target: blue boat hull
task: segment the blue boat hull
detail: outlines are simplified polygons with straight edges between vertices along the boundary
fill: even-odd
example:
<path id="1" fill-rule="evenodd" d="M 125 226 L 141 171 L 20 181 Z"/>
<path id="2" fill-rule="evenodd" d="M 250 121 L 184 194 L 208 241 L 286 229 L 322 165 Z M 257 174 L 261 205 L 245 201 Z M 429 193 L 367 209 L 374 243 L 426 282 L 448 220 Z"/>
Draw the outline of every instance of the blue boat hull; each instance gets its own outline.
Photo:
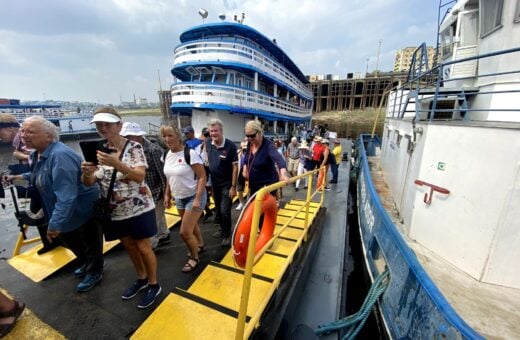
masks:
<path id="1" fill-rule="evenodd" d="M 356 144 L 356 148 L 358 157 L 356 163 L 358 171 L 357 188 L 357 203 L 360 233 L 367 270 L 372 281 L 383 271 L 385 266 L 389 268 L 390 274 L 390 279 L 388 288 L 378 303 L 379 311 L 384 321 L 386 329 L 390 338 L 399 339 L 407 338 L 416 339 L 483 339 L 483 337 L 470 327 L 456 312 L 442 294 L 424 270 L 383 207 L 371 179 L 367 156 L 375 155 L 375 149 L 382 144 L 378 137 L 372 138 L 368 135 L 361 135 Z"/>

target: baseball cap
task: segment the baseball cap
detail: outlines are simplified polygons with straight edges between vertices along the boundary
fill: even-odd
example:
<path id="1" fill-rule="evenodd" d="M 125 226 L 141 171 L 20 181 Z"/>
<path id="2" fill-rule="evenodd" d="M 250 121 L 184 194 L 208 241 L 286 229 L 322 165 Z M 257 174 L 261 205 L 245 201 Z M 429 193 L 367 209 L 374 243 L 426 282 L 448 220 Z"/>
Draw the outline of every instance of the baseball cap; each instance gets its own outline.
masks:
<path id="1" fill-rule="evenodd" d="M 130 122 L 124 122 L 121 130 L 120 133 L 121 136 L 142 136 L 146 135 L 146 132 L 142 129 L 138 123 Z"/>
<path id="2" fill-rule="evenodd" d="M 182 131 L 183 134 L 190 133 L 194 133 L 194 130 L 192 126 L 187 126 L 183 128 Z"/>

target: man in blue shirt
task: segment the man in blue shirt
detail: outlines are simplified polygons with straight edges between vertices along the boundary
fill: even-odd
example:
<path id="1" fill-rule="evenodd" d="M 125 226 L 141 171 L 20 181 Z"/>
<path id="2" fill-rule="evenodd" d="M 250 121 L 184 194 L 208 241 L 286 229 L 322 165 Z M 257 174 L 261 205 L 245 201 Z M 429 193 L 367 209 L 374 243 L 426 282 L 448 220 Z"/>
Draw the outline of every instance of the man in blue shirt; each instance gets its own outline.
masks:
<path id="1" fill-rule="evenodd" d="M 76 152 L 64 144 L 58 141 L 58 132 L 56 126 L 51 122 L 39 116 L 34 116 L 25 120 L 22 129 L 22 137 L 27 146 L 36 149 L 31 155 L 32 165 L 31 172 L 22 175 L 8 176 L 10 180 L 22 177 L 34 184 L 40 196 L 44 215 L 48 223 L 47 237 L 52 240 L 58 237 L 78 258 L 83 265 L 74 272 L 76 276 L 85 278 L 76 287 L 77 292 L 85 292 L 93 288 L 102 278 L 103 265 L 102 242 L 102 234 L 99 225 L 92 220 L 93 203 L 99 198 L 99 190 L 97 186 L 87 187 L 82 184 L 81 179 L 82 173 L 80 168 L 82 159 Z"/>
<path id="2" fill-rule="evenodd" d="M 196 149 L 202 142 L 200 139 L 196 138 L 195 139 L 194 130 L 192 126 L 187 126 L 182 129 L 182 133 L 186 136 L 185 143 L 190 149 L 196 150 Z"/>
<path id="3" fill-rule="evenodd" d="M 211 119 L 208 123 L 208 128 L 212 142 L 206 141 L 209 169 L 211 178 L 216 210 L 221 222 L 221 238 L 222 236 L 221 246 L 225 247 L 229 247 L 231 243 L 231 211 L 232 199 L 236 194 L 236 184 L 238 169 L 238 162 L 237 149 L 235 144 L 223 136 L 223 123 L 218 119 Z"/>

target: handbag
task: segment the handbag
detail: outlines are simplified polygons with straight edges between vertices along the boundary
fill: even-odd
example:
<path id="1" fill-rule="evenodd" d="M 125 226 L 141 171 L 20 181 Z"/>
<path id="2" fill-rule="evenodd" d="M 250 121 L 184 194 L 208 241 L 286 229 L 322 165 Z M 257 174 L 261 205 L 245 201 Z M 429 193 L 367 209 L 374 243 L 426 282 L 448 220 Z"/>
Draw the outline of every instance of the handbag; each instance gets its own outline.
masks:
<path id="1" fill-rule="evenodd" d="M 111 178 L 106 198 L 101 195 L 101 197 L 93 203 L 93 218 L 102 228 L 104 230 L 109 226 L 112 220 L 112 209 L 109 204 L 112 193 L 114 186 L 117 173 L 117 169 L 114 168 Z M 119 156 L 119 160 L 121 160 L 124 152 L 129 141 L 127 140 L 120 155 Z"/>

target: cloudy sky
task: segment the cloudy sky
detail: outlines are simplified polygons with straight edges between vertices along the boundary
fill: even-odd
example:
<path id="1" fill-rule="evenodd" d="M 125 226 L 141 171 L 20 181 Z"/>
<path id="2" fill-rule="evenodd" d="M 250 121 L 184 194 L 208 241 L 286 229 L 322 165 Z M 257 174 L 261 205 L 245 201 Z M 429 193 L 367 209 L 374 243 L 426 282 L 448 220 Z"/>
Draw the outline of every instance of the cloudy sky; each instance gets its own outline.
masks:
<path id="1" fill-rule="evenodd" d="M 168 88 L 172 80 L 171 70 L 174 48 L 179 42 L 179 34 L 190 27 L 201 24 L 202 20 L 197 13 L 199 8 L 204 8 L 210 13 L 205 22 L 219 21 L 218 14 L 225 13 L 229 19 L 235 14 L 245 13 L 245 23 L 271 38 L 276 38 L 278 44 L 306 74 L 337 74 L 344 78 L 347 72 L 365 72 L 368 58 L 369 71 L 375 69 L 379 42 L 382 39 L 379 67 L 382 71 L 391 70 L 396 50 L 408 46 L 417 46 L 423 41 L 431 45 L 435 44 L 438 0 L 206 0 L 1 0 L 2 18 L 0 22 L 0 97 L 27 100 L 74 100 L 116 104 L 133 99 L 133 95 L 153 101 L 158 101 L 156 92 L 159 88 L 158 71 L 163 89 Z"/>

